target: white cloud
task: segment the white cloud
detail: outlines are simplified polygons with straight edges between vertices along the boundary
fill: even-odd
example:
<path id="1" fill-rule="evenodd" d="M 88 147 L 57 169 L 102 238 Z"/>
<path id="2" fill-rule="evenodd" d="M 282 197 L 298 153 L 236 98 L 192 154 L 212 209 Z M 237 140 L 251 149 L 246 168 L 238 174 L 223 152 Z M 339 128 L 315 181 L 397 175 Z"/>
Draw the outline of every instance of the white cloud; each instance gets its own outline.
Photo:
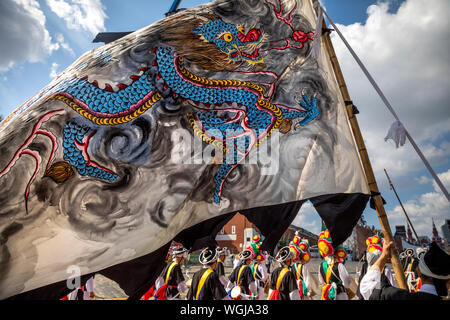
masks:
<path id="1" fill-rule="evenodd" d="M 40 62 L 54 51 L 59 49 L 60 45 L 54 42 L 45 26 L 46 18 L 39 5 L 36 0 L 2 0 L 0 3 L 0 41 L 1 45 L 0 56 L 0 72 L 4 72 L 16 65 L 27 61 L 32 62 Z"/>
<path id="2" fill-rule="evenodd" d="M 316 234 L 320 234 L 321 225 L 320 223 L 321 219 L 311 202 L 308 201 L 303 204 L 296 217 L 293 221 L 292 224 L 296 226 L 301 227 L 307 230 Z"/>
<path id="3" fill-rule="evenodd" d="M 104 21 L 107 17 L 104 11 L 104 8 L 100 0 L 46 0 L 47 4 L 52 11 L 66 22 L 68 28 L 76 30 L 85 30 L 90 32 L 94 35 L 105 30 Z"/>
<path id="4" fill-rule="evenodd" d="M 445 219 L 450 219 L 450 204 L 434 181 L 433 182 L 434 192 L 430 192 L 423 194 L 417 199 L 413 200 L 409 200 L 405 203 L 403 205 L 415 229 L 419 236 L 426 234 L 431 236 L 432 228 L 432 217 L 441 236 L 442 236 L 440 226 L 445 223 Z M 389 218 L 393 225 L 397 224 L 401 225 L 405 225 L 406 216 L 399 204 L 392 210 L 388 211 Z M 437 175 L 447 189 L 450 189 L 450 168 L 448 171 Z"/>
<path id="5" fill-rule="evenodd" d="M 53 62 L 51 66 L 51 70 L 49 76 L 52 79 L 54 79 L 58 74 L 57 70 L 59 66 L 57 63 Z"/>
<path id="6" fill-rule="evenodd" d="M 448 56 L 450 48 L 450 20 L 446 17 L 450 9 L 450 0 L 436 0 L 431 4 L 426 0 L 407 0 L 401 5 L 396 13 L 388 13 L 388 3 L 379 3 L 368 8 L 368 18 L 365 24 L 356 23 L 348 26 L 337 25 L 347 40 L 371 73 L 393 106 L 403 123 L 432 165 L 447 164 L 450 154 L 449 142 L 442 142 L 442 138 L 450 133 L 450 110 L 447 105 L 450 98 L 450 60 Z M 394 175 L 407 175 L 425 168 L 420 159 L 409 143 L 397 150 L 392 141 L 384 142 L 384 138 L 394 119 L 380 99 L 337 35 L 332 33 L 333 43 L 353 101 L 358 107 L 361 113 L 357 116 L 375 171 L 384 174 L 382 170 L 386 168 Z"/>
<path id="7" fill-rule="evenodd" d="M 75 56 L 75 54 L 71 47 L 69 45 L 65 40 L 63 35 L 61 33 L 57 33 L 59 34 L 56 34 L 55 38 L 57 42 L 60 47 L 68 52 L 73 56 Z"/>

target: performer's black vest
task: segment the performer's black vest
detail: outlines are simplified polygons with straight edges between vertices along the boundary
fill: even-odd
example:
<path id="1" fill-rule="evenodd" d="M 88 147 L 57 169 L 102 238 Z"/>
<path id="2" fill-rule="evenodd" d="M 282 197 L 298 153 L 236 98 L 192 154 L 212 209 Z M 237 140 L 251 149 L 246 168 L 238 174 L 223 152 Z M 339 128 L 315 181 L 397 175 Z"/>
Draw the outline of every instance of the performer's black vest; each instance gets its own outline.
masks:
<path id="1" fill-rule="evenodd" d="M 337 291 L 336 294 L 339 294 L 343 292 L 346 292 L 341 280 L 338 276 L 339 276 L 339 272 L 338 267 L 339 263 L 337 262 L 333 265 L 332 270 L 332 272 L 330 278 L 330 283 L 336 283 L 337 287 Z M 320 271 L 321 275 L 324 280 L 325 283 L 326 281 L 326 273 L 323 267 L 323 262 L 320 266 Z"/>

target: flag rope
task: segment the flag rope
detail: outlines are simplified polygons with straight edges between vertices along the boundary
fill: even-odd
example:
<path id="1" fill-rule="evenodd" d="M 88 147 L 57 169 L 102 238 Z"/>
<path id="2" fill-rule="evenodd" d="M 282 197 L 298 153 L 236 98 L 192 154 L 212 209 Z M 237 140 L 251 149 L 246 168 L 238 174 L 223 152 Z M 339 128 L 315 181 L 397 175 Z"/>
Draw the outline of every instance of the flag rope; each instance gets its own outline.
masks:
<path id="1" fill-rule="evenodd" d="M 401 122 L 398 116 L 395 111 L 378 85 L 364 65 L 352 48 L 338 28 L 334 23 L 328 14 L 318 2 L 316 3 L 322 13 L 326 16 L 333 27 L 341 39 L 368 79 L 388 109 L 397 121 Z M 406 129 L 402 123 L 406 135 L 411 144 L 436 182 L 439 187 L 442 191 L 449 202 L 450 202 L 450 197 L 449 193 L 425 157 L 417 145 L 414 140 Z"/>

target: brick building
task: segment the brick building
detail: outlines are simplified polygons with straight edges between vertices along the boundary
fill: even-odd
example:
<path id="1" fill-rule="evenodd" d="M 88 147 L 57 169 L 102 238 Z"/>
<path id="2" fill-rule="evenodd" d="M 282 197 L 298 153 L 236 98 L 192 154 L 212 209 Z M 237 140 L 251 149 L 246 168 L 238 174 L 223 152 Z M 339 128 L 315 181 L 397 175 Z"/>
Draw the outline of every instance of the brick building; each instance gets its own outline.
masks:
<path id="1" fill-rule="evenodd" d="M 240 252 L 252 243 L 252 239 L 254 235 L 261 235 L 260 231 L 254 224 L 247 220 L 245 216 L 239 213 L 237 213 L 222 229 L 217 235 L 215 239 L 219 246 L 228 248 L 232 254 Z M 318 236 L 302 228 L 291 225 L 282 236 L 280 240 L 287 243 L 292 240 L 295 234 L 295 231 L 299 231 L 299 237 L 308 239 L 311 246 L 317 245 L 318 240 Z"/>
<path id="2" fill-rule="evenodd" d="M 254 224 L 247 220 L 245 216 L 239 213 L 238 213 L 233 216 L 233 218 L 220 230 L 215 239 L 220 247 L 227 247 L 231 253 L 236 253 L 240 252 L 249 245 L 252 241 L 253 236 L 261 233 Z"/>
<path id="3" fill-rule="evenodd" d="M 318 236 L 311 232 L 307 230 L 300 227 L 298 227 L 294 225 L 290 225 L 282 236 L 280 240 L 281 241 L 287 243 L 288 243 L 292 240 L 295 235 L 295 232 L 298 232 L 298 236 L 303 239 L 306 238 L 309 242 L 310 247 L 315 246 L 317 245 L 318 241 Z"/>

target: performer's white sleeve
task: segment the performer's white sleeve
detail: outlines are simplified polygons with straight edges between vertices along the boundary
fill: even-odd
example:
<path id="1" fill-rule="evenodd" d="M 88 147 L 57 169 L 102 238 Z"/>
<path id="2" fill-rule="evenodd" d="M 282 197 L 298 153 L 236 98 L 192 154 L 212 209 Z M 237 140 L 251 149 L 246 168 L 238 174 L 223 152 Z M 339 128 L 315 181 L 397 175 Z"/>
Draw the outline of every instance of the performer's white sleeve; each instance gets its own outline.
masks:
<path id="1" fill-rule="evenodd" d="M 264 283 L 268 277 L 269 275 L 267 271 L 267 267 L 266 269 L 265 265 L 261 264 L 258 266 L 258 270 L 259 270 L 261 275 L 262 275 L 261 281 Z"/>
<path id="2" fill-rule="evenodd" d="M 305 264 L 303 267 L 303 277 L 305 284 L 306 287 L 309 294 L 312 290 L 312 285 L 310 275 L 310 273 Z"/>
<path id="3" fill-rule="evenodd" d="M 155 293 L 164 283 L 164 279 L 160 276 L 156 279 L 155 284 Z"/>
<path id="4" fill-rule="evenodd" d="M 345 266 L 341 263 L 339 263 L 338 266 L 339 277 L 341 280 L 344 287 L 347 288 L 350 286 L 352 280 L 348 273 L 348 272 Z"/>
<path id="5" fill-rule="evenodd" d="M 367 272 L 361 280 L 360 287 L 360 292 L 363 297 L 365 300 L 369 300 L 370 297 L 372 293 L 375 288 L 380 287 L 381 277 L 381 273 L 378 267 L 376 266 L 371 266 L 367 271 Z"/>
<path id="6" fill-rule="evenodd" d="M 187 293 L 188 289 L 189 290 L 188 286 L 187 286 L 185 281 L 183 281 L 178 284 L 177 288 L 181 295 L 181 293 Z"/>
<path id="7" fill-rule="evenodd" d="M 94 292 L 94 277 L 92 277 L 87 280 L 89 281 L 87 281 L 85 286 L 87 291 L 90 292 Z"/>
<path id="8" fill-rule="evenodd" d="M 228 279 L 228 282 L 225 289 L 228 293 L 229 291 L 230 289 L 231 291 L 231 287 L 232 288 L 234 284 L 230 281 Z"/>
<path id="9" fill-rule="evenodd" d="M 321 268 L 319 264 L 318 277 L 318 278 L 320 286 L 324 286 L 325 284 L 325 282 L 323 278 L 322 277 L 320 270 Z"/>
<path id="10" fill-rule="evenodd" d="M 256 281 L 252 281 L 249 285 L 249 289 L 252 293 L 256 293 L 257 291 L 257 286 Z"/>
<path id="11" fill-rule="evenodd" d="M 299 290 L 295 290 L 289 293 L 290 300 L 301 300 L 299 292 Z"/>
<path id="12" fill-rule="evenodd" d="M 386 267 L 385 270 L 385 274 L 388 279 L 390 283 L 393 287 L 398 287 L 398 286 L 392 271 L 389 267 Z"/>
<path id="13" fill-rule="evenodd" d="M 221 275 L 219 278 L 219 280 L 222 284 L 225 288 L 226 287 L 229 281 L 224 275 Z"/>
<path id="14" fill-rule="evenodd" d="M 83 294 L 83 300 L 90 300 L 92 299 L 90 295 L 91 291 L 93 294 L 94 290 L 94 277 L 90 277 L 92 278 L 89 278 L 85 285 L 85 289 L 86 289 Z"/>
<path id="15" fill-rule="evenodd" d="M 69 301 L 70 300 L 77 300 L 77 296 L 78 290 L 80 288 L 78 288 L 76 289 L 67 295 Z"/>

